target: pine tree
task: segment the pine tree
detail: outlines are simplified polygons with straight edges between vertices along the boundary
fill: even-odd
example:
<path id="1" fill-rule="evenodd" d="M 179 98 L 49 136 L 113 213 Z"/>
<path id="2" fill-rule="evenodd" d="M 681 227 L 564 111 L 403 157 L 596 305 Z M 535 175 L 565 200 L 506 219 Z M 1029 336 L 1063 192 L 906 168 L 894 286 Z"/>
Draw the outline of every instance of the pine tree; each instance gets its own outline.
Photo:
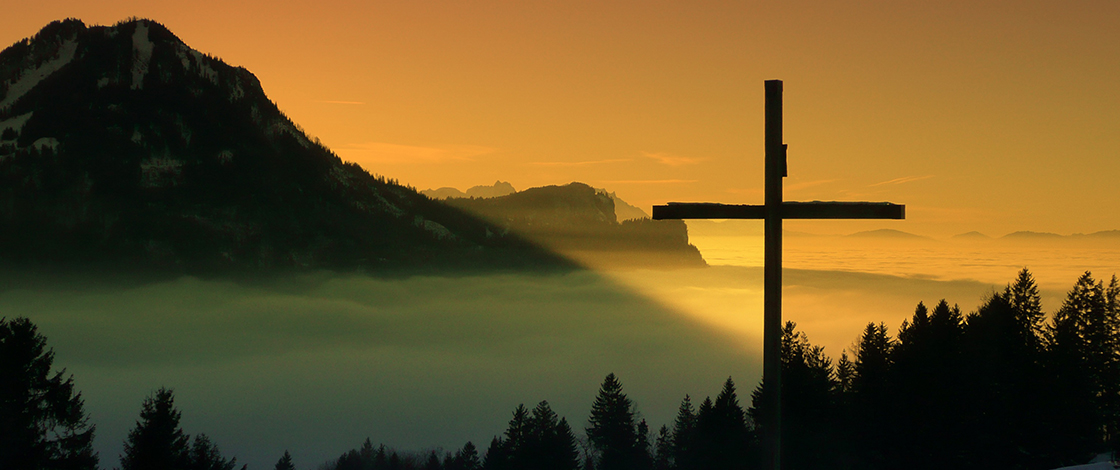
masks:
<path id="1" fill-rule="evenodd" d="M 438 456 L 435 451 L 431 451 L 425 464 L 424 470 L 443 470 L 442 464 Z"/>
<path id="2" fill-rule="evenodd" d="M 659 430 L 656 438 L 653 470 L 670 470 L 674 468 L 673 449 L 673 437 L 666 425 L 663 425 Z"/>
<path id="3" fill-rule="evenodd" d="M 124 444 L 124 454 L 121 459 L 121 470 L 188 470 L 191 461 L 189 453 L 189 439 L 179 426 L 181 412 L 175 409 L 173 393 L 170 389 L 161 388 L 143 402 L 140 418 L 135 427 L 129 434 Z"/>
<path id="4" fill-rule="evenodd" d="M 274 468 L 274 470 L 295 470 L 290 453 L 285 449 L 283 456 L 279 459 Z"/>
<path id="5" fill-rule="evenodd" d="M 638 439 L 632 401 L 622 391 L 622 386 L 613 373 L 607 375 L 593 404 L 589 420 L 590 426 L 585 430 L 592 446 L 598 453 L 599 458 L 596 466 L 597 470 L 632 470 L 640 468 L 638 463 L 636 445 Z"/>
<path id="6" fill-rule="evenodd" d="M 637 425 L 636 441 L 634 446 L 635 458 L 634 456 L 636 468 L 648 469 L 652 469 L 653 465 L 653 450 L 651 446 L 651 439 L 649 426 L 643 418 Z"/>
<path id="7" fill-rule="evenodd" d="M 1018 332 L 1023 335 L 1029 344 L 1036 349 L 1041 349 L 1045 325 L 1045 315 L 1042 310 L 1041 299 L 1035 280 L 1027 268 L 1023 268 L 1019 273 L 1014 283 L 1007 286 L 1004 293 L 1011 308 L 1014 313 Z"/>
<path id="8" fill-rule="evenodd" d="M 479 455 L 476 448 L 472 442 L 468 441 L 463 448 L 456 452 L 454 460 L 457 470 L 478 470 L 482 468 L 482 464 L 479 458 Z"/>
<path id="9" fill-rule="evenodd" d="M 226 460 L 221 454 L 217 446 L 204 434 L 199 434 L 193 440 L 189 454 L 190 458 L 188 469 L 193 470 L 233 470 L 236 466 L 236 458 Z"/>
<path id="10" fill-rule="evenodd" d="M 483 460 L 482 468 L 486 470 L 504 470 L 511 469 L 510 462 L 511 457 L 506 442 L 498 436 L 493 437 Z"/>
<path id="11" fill-rule="evenodd" d="M 710 407 L 710 412 L 701 412 L 697 424 L 699 432 L 698 440 L 703 443 L 704 449 L 699 451 L 708 455 L 706 468 L 714 470 L 728 470 L 745 468 L 748 464 L 748 449 L 751 445 L 751 432 L 747 425 L 746 414 L 738 401 L 736 390 L 732 378 L 728 377 L 720 393 Z M 703 410 L 709 406 L 702 405 Z M 706 400 L 705 404 L 712 403 Z"/>
<path id="12" fill-rule="evenodd" d="M 1108 356 L 1107 374 L 1104 381 L 1105 387 L 1102 391 L 1104 408 L 1105 438 L 1115 456 L 1120 457 L 1120 281 L 1114 273 L 1104 293 L 1105 310 L 1107 320 L 1111 325 L 1111 350 Z"/>
<path id="13" fill-rule="evenodd" d="M 696 468 L 694 455 L 696 423 L 696 413 L 693 408 L 690 398 L 687 394 L 681 402 L 672 433 L 672 446 L 673 462 L 679 470 L 690 470 Z"/>
<path id="14" fill-rule="evenodd" d="M 1101 428 L 1098 390 L 1100 365 L 1096 359 L 1099 351 L 1094 343 L 1100 323 L 1094 319 L 1102 316 L 1105 305 L 1102 288 L 1087 271 L 1078 280 L 1068 294 L 1061 308 L 1054 314 L 1046 329 L 1046 373 L 1051 376 L 1048 401 L 1063 404 L 1063 413 L 1050 413 L 1051 425 L 1064 430 L 1050 441 L 1051 447 L 1048 451 L 1051 461 L 1062 463 L 1082 461 L 1088 457 L 1088 451 L 1099 445 Z"/>
<path id="15" fill-rule="evenodd" d="M 835 374 L 837 390 L 842 393 L 850 392 L 852 389 L 852 384 L 855 374 L 856 374 L 854 364 L 849 358 L 845 350 L 836 364 Z"/>
<path id="16" fill-rule="evenodd" d="M 63 379 L 64 370 L 51 375 L 54 351 L 46 349 L 46 338 L 38 332 L 36 326 L 26 318 L 0 319 L 0 468 L 44 468 L 97 469 L 98 457 L 92 448 L 94 426 L 88 423 L 80 393 L 75 391 L 72 377 Z"/>
<path id="17" fill-rule="evenodd" d="M 892 453 L 896 446 L 896 435 L 890 411 L 894 408 L 891 386 L 892 352 L 894 343 L 888 334 L 885 325 L 869 323 L 860 338 L 855 353 L 855 376 L 853 382 L 851 418 L 854 444 L 850 450 L 854 453 L 857 466 L 867 468 L 886 468 L 893 459 Z"/>

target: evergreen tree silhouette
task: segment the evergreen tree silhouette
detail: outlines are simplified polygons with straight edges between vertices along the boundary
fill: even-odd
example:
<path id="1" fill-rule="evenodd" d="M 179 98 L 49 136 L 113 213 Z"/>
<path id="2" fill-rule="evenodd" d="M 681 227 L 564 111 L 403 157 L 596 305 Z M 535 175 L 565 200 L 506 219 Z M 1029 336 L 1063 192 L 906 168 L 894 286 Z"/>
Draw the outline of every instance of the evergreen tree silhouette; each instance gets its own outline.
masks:
<path id="1" fill-rule="evenodd" d="M 969 397 L 960 386 L 962 366 L 961 348 L 964 331 L 963 318 L 959 308 L 950 306 L 942 299 L 930 313 L 923 303 L 919 303 L 911 320 L 903 322 L 891 354 L 892 363 L 889 375 L 891 381 L 892 407 L 887 413 L 894 413 L 896 420 L 896 436 L 895 458 L 913 455 L 915 468 L 941 469 L 953 466 L 952 458 L 966 443 L 962 442 L 964 414 L 961 410 L 961 403 Z M 945 449 L 957 449 L 946 453 Z"/>
<path id="2" fill-rule="evenodd" d="M 635 452 L 635 463 L 638 468 L 652 469 L 653 465 L 653 453 L 649 424 L 643 419 L 638 422 L 637 428 L 636 441 L 634 446 Z"/>
<path id="3" fill-rule="evenodd" d="M 1106 318 L 1112 325 L 1110 361 L 1107 365 L 1104 381 L 1105 387 L 1102 391 L 1102 404 L 1104 409 L 1105 439 L 1115 457 L 1120 457 L 1120 281 L 1114 273 L 1104 294 Z"/>
<path id="4" fill-rule="evenodd" d="M 191 462 L 189 451 L 189 439 L 179 426 L 181 414 L 174 406 L 173 392 L 166 388 L 160 388 L 150 397 L 144 400 L 139 420 L 129 434 L 124 444 L 124 454 L 121 458 L 121 470 L 187 470 Z"/>
<path id="5" fill-rule="evenodd" d="M 274 470 L 296 470 L 290 454 L 286 449 L 283 455 L 278 461 L 275 465 Z"/>
<path id="6" fill-rule="evenodd" d="M 360 448 L 358 450 L 358 455 L 360 459 L 361 465 L 364 470 L 372 470 L 376 468 L 375 466 L 378 453 L 374 448 L 370 439 L 367 437 Z"/>
<path id="7" fill-rule="evenodd" d="M 1097 361 L 1098 346 L 1092 343 L 1104 313 L 1105 305 L 1102 287 L 1086 272 L 1077 281 L 1061 307 L 1053 316 L 1046 332 L 1047 346 L 1047 372 L 1051 378 L 1051 399 L 1063 408 L 1063 412 L 1054 414 L 1052 424 L 1063 430 L 1053 436 L 1051 451 L 1054 459 L 1063 464 L 1084 463 L 1100 442 L 1100 430 L 1105 424 L 1101 422 L 1098 391 L 1101 363 Z"/>
<path id="8" fill-rule="evenodd" d="M 226 460 L 221 454 L 217 446 L 204 434 L 198 434 L 193 440 L 189 454 L 190 460 L 188 467 L 189 470 L 233 470 L 236 466 L 236 458 Z"/>
<path id="9" fill-rule="evenodd" d="M 504 470 L 511 469 L 510 460 L 511 457 L 505 441 L 496 435 L 492 440 L 488 448 L 484 458 L 482 468 L 486 470 Z"/>
<path id="10" fill-rule="evenodd" d="M 838 443 L 840 437 L 834 430 L 838 411 L 835 407 L 836 385 L 834 381 L 831 361 L 824 353 L 822 347 L 812 345 L 805 334 L 796 330 L 796 323 L 786 322 L 783 328 L 782 345 L 782 369 L 783 385 L 782 389 L 783 417 L 783 466 L 790 469 L 817 468 L 830 465 L 839 450 Z M 754 398 L 762 398 L 762 393 L 752 394 L 752 401 L 756 406 L 764 404 Z M 767 414 L 753 407 L 752 414 L 764 419 Z"/>
<path id="11" fill-rule="evenodd" d="M 891 416 L 893 393 L 891 379 L 893 341 L 888 334 L 885 325 L 869 323 L 860 338 L 855 351 L 855 376 L 853 380 L 851 419 L 853 438 L 852 450 L 857 457 L 854 463 L 858 468 L 888 468 L 893 458 L 893 451 L 897 445 L 895 425 Z"/>
<path id="12" fill-rule="evenodd" d="M 363 464 L 360 453 L 354 449 L 351 450 L 341 455 L 334 466 L 335 470 L 365 470 Z"/>
<path id="13" fill-rule="evenodd" d="M 589 421 L 590 425 L 586 430 L 587 437 L 598 455 L 597 470 L 640 470 L 641 466 L 637 446 L 638 438 L 632 402 L 622 391 L 622 386 L 613 373 L 607 375 L 593 404 Z"/>
<path id="14" fill-rule="evenodd" d="M 655 443 L 655 453 L 653 465 L 653 470 L 670 470 L 675 468 L 673 450 L 673 437 L 667 426 L 663 425 L 658 431 Z"/>
<path id="15" fill-rule="evenodd" d="M 835 374 L 836 378 L 836 385 L 837 389 L 841 394 L 852 391 L 852 384 L 856 374 L 854 364 L 849 358 L 846 351 L 841 353 L 841 357 L 837 362 Z"/>
<path id="16" fill-rule="evenodd" d="M 695 453 L 696 414 L 690 398 L 687 394 L 682 401 L 675 421 L 672 436 L 672 460 L 678 470 L 691 470 L 697 468 Z"/>
<path id="17" fill-rule="evenodd" d="M 1042 309 L 1041 298 L 1036 282 L 1027 268 L 1023 268 L 1019 273 L 1014 283 L 1008 285 L 1004 294 L 1014 314 L 1017 330 L 1032 347 L 1041 350 L 1043 346 L 1042 342 L 1045 328 L 1045 315 Z"/>
<path id="18" fill-rule="evenodd" d="M 1041 341 L 1034 331 L 1032 318 L 1040 311 L 1040 303 L 1030 293 L 1033 282 L 1023 270 L 1014 285 L 1000 294 L 993 294 L 967 319 L 960 377 L 948 383 L 958 384 L 950 389 L 956 394 L 943 397 L 963 413 L 963 421 L 956 434 L 961 461 L 975 466 L 996 465 L 1006 468 L 1051 468 L 1059 463 L 1050 459 L 1050 415 L 1065 415 L 1061 407 L 1048 406 L 1047 378 L 1044 374 Z"/>
<path id="19" fill-rule="evenodd" d="M 46 338 L 37 332 L 37 327 L 27 318 L 0 319 L 0 468 L 21 469 L 55 468 L 78 469 L 97 469 L 98 457 L 92 448 L 94 426 L 88 423 L 80 393 L 75 391 L 72 377 L 63 379 L 64 370 L 51 374 L 53 351 L 46 349 Z"/>
<path id="20" fill-rule="evenodd" d="M 482 464 L 479 458 L 479 455 L 476 448 L 472 442 L 468 441 L 456 454 L 453 461 L 456 468 L 453 470 L 478 470 L 482 468 Z"/>
<path id="21" fill-rule="evenodd" d="M 737 394 L 733 380 L 729 376 L 714 403 L 707 400 L 702 404 L 697 423 L 699 452 L 705 455 L 705 468 L 716 470 L 727 470 L 745 468 L 748 464 L 748 451 L 752 444 L 752 435 L 747 423 L 746 414 L 738 401 Z"/>
<path id="22" fill-rule="evenodd" d="M 438 456 L 435 451 L 431 451 L 426 462 L 424 466 L 424 470 L 443 470 L 443 466 Z"/>

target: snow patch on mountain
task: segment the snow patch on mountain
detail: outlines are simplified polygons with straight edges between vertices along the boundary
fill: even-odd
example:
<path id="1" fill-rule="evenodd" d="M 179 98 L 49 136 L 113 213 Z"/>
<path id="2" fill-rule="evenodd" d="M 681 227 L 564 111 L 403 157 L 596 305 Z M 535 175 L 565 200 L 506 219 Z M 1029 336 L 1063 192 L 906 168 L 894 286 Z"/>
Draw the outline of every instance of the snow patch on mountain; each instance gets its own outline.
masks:
<path id="1" fill-rule="evenodd" d="M 143 80 L 148 71 L 154 47 L 154 43 L 150 40 L 147 23 L 143 21 L 137 22 L 135 31 L 132 37 L 133 47 L 132 80 L 131 89 L 142 89 L 143 84 Z"/>
<path id="2" fill-rule="evenodd" d="M 0 121 L 0 136 L 8 129 L 11 129 L 18 135 L 22 130 L 23 125 L 29 120 L 33 113 L 32 111 L 24 114 L 6 119 L 7 120 Z"/>
<path id="3" fill-rule="evenodd" d="M 197 73 L 201 77 L 206 79 L 214 84 L 218 84 L 219 75 L 216 69 L 210 66 L 208 58 L 200 52 L 181 43 L 176 46 L 176 53 L 185 71 Z"/>
<path id="4" fill-rule="evenodd" d="M 0 102 L 0 111 L 8 108 L 17 100 L 37 85 L 44 79 L 68 64 L 73 58 L 77 49 L 77 43 L 73 38 L 64 42 L 59 48 L 58 56 L 21 75 L 9 84 L 6 96 Z"/>
<path id="5" fill-rule="evenodd" d="M 50 137 L 45 137 L 36 140 L 31 146 L 36 150 L 41 152 L 45 149 L 49 149 L 53 151 L 57 150 L 60 143 L 57 139 Z"/>

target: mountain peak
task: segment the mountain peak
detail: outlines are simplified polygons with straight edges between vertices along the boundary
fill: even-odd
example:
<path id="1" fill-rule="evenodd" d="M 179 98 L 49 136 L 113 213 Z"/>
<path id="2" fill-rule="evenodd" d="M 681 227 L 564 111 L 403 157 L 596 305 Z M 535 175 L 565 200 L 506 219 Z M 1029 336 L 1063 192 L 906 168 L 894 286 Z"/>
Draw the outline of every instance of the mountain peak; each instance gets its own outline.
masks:
<path id="1" fill-rule="evenodd" d="M 35 35 L 0 52 L 0 260 L 128 259 L 134 262 L 179 266 L 386 266 L 457 262 L 488 263 L 487 258 L 552 260 L 515 237 L 501 237 L 494 226 L 343 161 L 283 115 L 251 73 L 188 47 L 164 26 L 147 19 L 132 19 L 110 26 L 88 27 L 76 19 L 51 23 Z"/>

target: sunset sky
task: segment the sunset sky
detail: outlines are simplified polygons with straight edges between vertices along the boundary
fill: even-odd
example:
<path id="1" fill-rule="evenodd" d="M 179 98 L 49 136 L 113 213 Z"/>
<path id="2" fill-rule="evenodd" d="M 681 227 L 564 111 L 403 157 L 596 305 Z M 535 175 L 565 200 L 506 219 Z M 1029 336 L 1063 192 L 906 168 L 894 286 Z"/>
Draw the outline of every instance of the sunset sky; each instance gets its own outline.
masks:
<path id="1" fill-rule="evenodd" d="M 790 228 L 832 234 L 887 227 L 941 237 L 977 229 L 995 237 L 1020 229 L 1073 234 L 1120 228 L 1120 3 L 1113 1 L 1047 2 L 825 2 L 511 1 L 507 2 L 199 1 L 187 2 L 42 0 L 6 4 L 0 17 L 0 45 L 32 35 L 49 21 L 70 17 L 105 26 L 134 15 L 160 21 L 192 47 L 252 71 L 283 112 L 345 159 L 419 189 L 510 182 L 517 188 L 582 181 L 611 191 L 644 209 L 669 201 L 762 203 L 763 80 L 785 80 L 785 140 L 789 146 L 788 200 L 874 200 L 907 204 L 908 221 L 792 222 Z"/>

